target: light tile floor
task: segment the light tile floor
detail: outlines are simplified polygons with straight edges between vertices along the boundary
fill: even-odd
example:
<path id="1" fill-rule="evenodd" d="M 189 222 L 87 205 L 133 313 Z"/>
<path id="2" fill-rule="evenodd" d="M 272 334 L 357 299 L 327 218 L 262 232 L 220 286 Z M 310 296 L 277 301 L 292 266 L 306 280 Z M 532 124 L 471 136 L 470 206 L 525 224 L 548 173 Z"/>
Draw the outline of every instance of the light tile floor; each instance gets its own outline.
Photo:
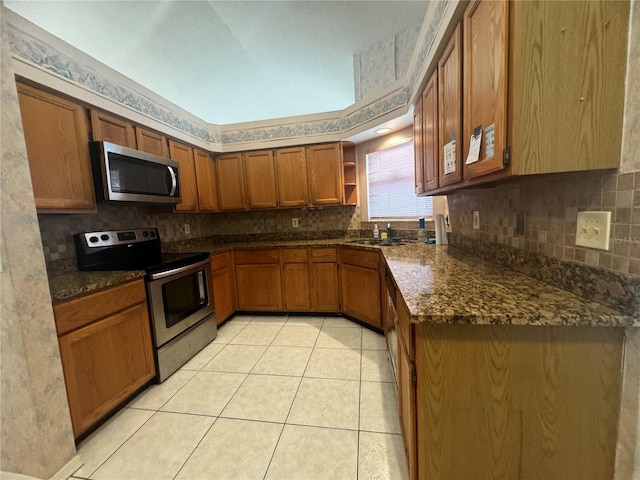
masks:
<path id="1" fill-rule="evenodd" d="M 236 316 L 219 329 L 218 337 L 164 383 L 149 387 L 78 446 L 78 454 L 85 464 L 71 478 L 128 480 L 149 479 L 208 480 L 263 479 L 276 480 L 295 479 L 306 480 L 379 479 L 402 480 L 408 477 L 397 409 L 395 389 L 384 337 L 343 318 L 295 316 Z"/>

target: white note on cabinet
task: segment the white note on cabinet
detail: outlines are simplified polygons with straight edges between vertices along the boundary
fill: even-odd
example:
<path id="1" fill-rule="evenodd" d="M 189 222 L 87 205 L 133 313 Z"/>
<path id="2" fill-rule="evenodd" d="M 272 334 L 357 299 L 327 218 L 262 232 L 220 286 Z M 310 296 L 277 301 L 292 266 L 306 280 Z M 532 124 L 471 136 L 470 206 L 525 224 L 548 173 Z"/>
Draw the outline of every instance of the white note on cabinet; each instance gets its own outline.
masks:
<path id="1" fill-rule="evenodd" d="M 445 175 L 456 172 L 456 141 L 452 140 L 444 146 L 444 173 Z"/>

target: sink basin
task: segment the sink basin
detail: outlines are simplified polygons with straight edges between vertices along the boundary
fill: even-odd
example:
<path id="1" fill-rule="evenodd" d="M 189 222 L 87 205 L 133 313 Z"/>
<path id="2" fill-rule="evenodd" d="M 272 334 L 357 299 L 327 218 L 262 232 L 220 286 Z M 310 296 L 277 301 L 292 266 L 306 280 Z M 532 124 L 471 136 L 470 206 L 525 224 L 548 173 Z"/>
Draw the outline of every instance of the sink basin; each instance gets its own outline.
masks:
<path id="1" fill-rule="evenodd" d="M 364 245 L 387 246 L 395 246 L 404 245 L 407 243 L 401 240 L 395 241 L 384 240 L 376 239 L 369 238 L 367 239 L 357 239 L 346 242 L 350 244 Z"/>

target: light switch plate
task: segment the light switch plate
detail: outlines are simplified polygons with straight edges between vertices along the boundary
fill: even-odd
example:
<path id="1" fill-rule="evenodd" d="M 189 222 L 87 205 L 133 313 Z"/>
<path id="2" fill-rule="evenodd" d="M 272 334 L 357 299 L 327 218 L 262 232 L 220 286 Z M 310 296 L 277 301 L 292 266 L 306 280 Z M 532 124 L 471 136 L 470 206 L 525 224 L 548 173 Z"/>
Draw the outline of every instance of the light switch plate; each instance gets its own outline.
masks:
<path id="1" fill-rule="evenodd" d="M 478 211 L 473 211 L 473 229 L 477 229 L 476 230 L 480 229 L 480 212 Z"/>
<path id="2" fill-rule="evenodd" d="M 576 246 L 581 246 L 598 249 L 609 250 L 610 231 L 611 217 L 611 212 L 579 212 L 577 216 Z"/>

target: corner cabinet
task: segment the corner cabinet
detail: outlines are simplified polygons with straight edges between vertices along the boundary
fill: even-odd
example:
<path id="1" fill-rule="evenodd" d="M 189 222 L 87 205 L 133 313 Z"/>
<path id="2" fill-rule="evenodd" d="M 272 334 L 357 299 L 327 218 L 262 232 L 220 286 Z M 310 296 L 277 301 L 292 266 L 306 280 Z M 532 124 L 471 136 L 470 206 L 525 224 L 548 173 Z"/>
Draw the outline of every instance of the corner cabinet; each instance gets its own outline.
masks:
<path id="1" fill-rule="evenodd" d="M 21 83 L 17 83 L 18 96 L 36 207 L 38 213 L 87 213 L 96 211 L 96 206 L 90 161 L 89 142 L 89 128 L 86 109 L 82 106 L 66 99 Z"/>
<path id="2" fill-rule="evenodd" d="M 212 255 L 211 260 L 213 297 L 216 319 L 216 323 L 220 324 L 232 315 L 236 310 L 236 299 L 235 276 L 232 252 L 224 252 Z"/>
<path id="3" fill-rule="evenodd" d="M 339 248 L 340 274 L 342 309 L 346 314 L 364 322 L 377 329 L 382 329 L 380 257 L 379 252 L 364 251 L 347 248 Z"/>
<path id="4" fill-rule="evenodd" d="M 355 145 L 351 142 L 342 142 L 343 160 L 343 180 L 344 188 L 343 203 L 346 205 L 357 205 L 357 174 L 355 152 Z"/>
<path id="5" fill-rule="evenodd" d="M 209 153 L 198 149 L 194 149 L 194 154 L 195 172 L 197 192 L 198 204 L 200 212 L 215 212 L 219 211 L 219 204 L 217 190 L 217 183 L 214 158 Z"/>
<path id="6" fill-rule="evenodd" d="M 194 149 L 188 145 L 182 144 L 173 140 L 169 140 L 169 144 L 170 158 L 178 162 L 180 171 L 180 183 L 181 203 L 174 206 L 175 211 L 184 212 L 198 212 L 198 196 L 194 158 Z"/>
<path id="7" fill-rule="evenodd" d="M 68 301 L 54 304 L 53 308 L 73 429 L 76 438 L 89 429 L 144 386 L 155 376 L 155 370 L 144 282 L 142 279 L 131 282 Z"/>

